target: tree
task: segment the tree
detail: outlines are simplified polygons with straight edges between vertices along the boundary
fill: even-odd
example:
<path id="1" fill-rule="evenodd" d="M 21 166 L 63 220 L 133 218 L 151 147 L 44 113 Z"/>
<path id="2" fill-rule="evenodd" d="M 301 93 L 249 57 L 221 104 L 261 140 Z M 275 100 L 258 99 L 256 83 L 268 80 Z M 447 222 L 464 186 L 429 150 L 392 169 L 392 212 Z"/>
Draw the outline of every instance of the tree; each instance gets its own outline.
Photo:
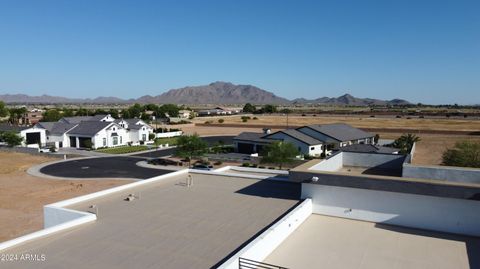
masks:
<path id="1" fill-rule="evenodd" d="M 137 103 L 127 109 L 129 116 L 129 118 L 139 118 L 144 111 L 144 107 L 141 105 Z"/>
<path id="2" fill-rule="evenodd" d="M 9 111 L 6 107 L 4 102 L 2 101 L 0 101 L 0 118 L 3 117 L 5 117 L 9 115 Z"/>
<path id="3" fill-rule="evenodd" d="M 180 108 L 177 105 L 173 104 L 165 104 L 161 106 L 156 110 L 156 116 L 163 118 L 165 118 L 168 113 L 169 118 L 170 117 L 178 117 Z"/>
<path id="4" fill-rule="evenodd" d="M 420 137 L 419 137 L 414 134 L 408 133 L 409 134 L 404 134 L 393 142 L 392 146 L 399 149 L 401 154 L 406 154 L 410 153 L 414 143 L 421 141 Z"/>
<path id="5" fill-rule="evenodd" d="M 273 105 L 269 104 L 262 106 L 262 112 L 265 113 L 273 113 L 277 112 L 277 107 Z"/>
<path id="6" fill-rule="evenodd" d="M 8 132 L 4 132 L 0 133 L 0 139 L 8 144 L 8 146 L 12 147 L 20 145 L 23 141 L 23 138 L 13 131 L 6 131 Z"/>
<path id="7" fill-rule="evenodd" d="M 250 103 L 247 103 L 243 108 L 243 112 L 248 113 L 254 113 L 256 111 L 256 107 Z"/>
<path id="8" fill-rule="evenodd" d="M 455 144 L 454 148 L 448 149 L 444 152 L 442 157 L 444 165 L 452 166 L 469 167 L 480 168 L 480 142 L 466 141 L 462 141 Z"/>
<path id="9" fill-rule="evenodd" d="M 180 136 L 177 140 L 177 146 L 176 155 L 180 157 L 187 158 L 190 166 L 191 162 L 191 159 L 200 157 L 204 155 L 207 151 L 207 143 L 200 138 L 197 134 L 192 135 L 186 135 Z"/>
<path id="10" fill-rule="evenodd" d="M 19 124 L 21 118 L 26 114 L 27 110 L 25 107 L 22 107 L 18 108 L 10 108 L 9 110 L 9 114 L 10 116 L 9 121 L 13 124 Z"/>
<path id="11" fill-rule="evenodd" d="M 300 155 L 300 153 L 296 147 L 290 142 L 276 141 L 266 146 L 263 155 L 264 155 L 261 160 L 261 163 L 273 163 L 278 165 L 281 170 L 284 164 L 292 163 L 296 156 Z"/>
<path id="12" fill-rule="evenodd" d="M 56 109 L 49 109 L 43 113 L 43 116 L 42 121 L 47 122 L 54 122 L 60 120 L 62 117 L 61 113 Z"/>

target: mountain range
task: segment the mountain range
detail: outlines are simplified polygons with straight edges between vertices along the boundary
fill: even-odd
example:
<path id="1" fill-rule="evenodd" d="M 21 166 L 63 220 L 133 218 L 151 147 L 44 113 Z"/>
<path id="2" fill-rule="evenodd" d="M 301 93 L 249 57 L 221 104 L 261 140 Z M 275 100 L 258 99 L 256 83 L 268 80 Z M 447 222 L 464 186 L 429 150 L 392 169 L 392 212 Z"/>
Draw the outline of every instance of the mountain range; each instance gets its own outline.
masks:
<path id="1" fill-rule="evenodd" d="M 69 98 L 57 96 L 44 95 L 40 96 L 31 96 L 23 94 L 6 94 L 0 95 L 0 99 L 6 103 L 57 104 L 82 103 L 99 104 L 147 103 L 202 104 L 242 104 L 246 103 L 261 104 L 322 104 L 364 106 L 371 105 L 400 105 L 411 104 L 407 101 L 402 99 L 383 100 L 368 98 L 358 98 L 349 94 L 345 94 L 339 97 L 323 97 L 311 100 L 302 98 L 291 100 L 278 96 L 270 92 L 251 85 L 237 85 L 227 82 L 215 82 L 208 85 L 200 86 L 190 86 L 177 89 L 173 89 L 159 95 L 153 96 L 148 95 L 142 96 L 136 99 L 123 99 L 115 97 L 99 97 L 92 99 Z"/>

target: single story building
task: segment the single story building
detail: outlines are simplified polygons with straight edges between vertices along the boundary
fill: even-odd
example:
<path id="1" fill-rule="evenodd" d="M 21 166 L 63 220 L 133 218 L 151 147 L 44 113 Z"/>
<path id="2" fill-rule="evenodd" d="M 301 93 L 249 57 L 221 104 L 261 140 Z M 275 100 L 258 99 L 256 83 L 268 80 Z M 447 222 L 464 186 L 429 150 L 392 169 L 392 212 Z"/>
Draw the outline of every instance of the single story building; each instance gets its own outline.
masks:
<path id="1" fill-rule="evenodd" d="M 249 154 L 256 153 L 260 153 L 264 146 L 275 141 L 284 141 L 289 142 L 295 145 L 301 154 L 305 155 L 314 156 L 328 155 L 332 154 L 333 150 L 338 150 L 343 147 L 360 144 L 370 145 L 374 145 L 374 135 L 346 124 L 340 123 L 333 124 L 303 126 L 296 129 L 289 129 L 283 130 L 270 134 L 267 128 L 261 133 L 243 132 L 233 139 L 236 152 Z M 368 151 L 372 150 L 391 153 L 389 149 L 382 148 L 374 146 L 375 148 L 368 148 Z M 352 150 L 360 150 L 360 149 L 349 148 Z M 362 150 L 367 150 L 366 148 L 362 148 Z"/>

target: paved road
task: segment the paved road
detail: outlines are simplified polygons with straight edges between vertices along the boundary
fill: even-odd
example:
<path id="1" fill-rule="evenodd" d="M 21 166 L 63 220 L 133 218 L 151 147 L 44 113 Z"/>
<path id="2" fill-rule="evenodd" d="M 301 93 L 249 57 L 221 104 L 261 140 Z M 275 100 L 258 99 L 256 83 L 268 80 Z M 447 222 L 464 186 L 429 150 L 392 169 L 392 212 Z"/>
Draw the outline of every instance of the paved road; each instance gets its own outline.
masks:
<path id="1" fill-rule="evenodd" d="M 172 148 L 128 156 L 108 157 L 94 158 L 68 161 L 54 164 L 43 167 L 40 172 L 48 175 L 60 177 L 83 178 L 132 178 L 145 179 L 172 172 L 171 170 L 153 169 L 136 166 L 137 162 L 151 158 L 164 157 L 174 154 L 176 148 Z M 214 137 L 205 137 L 203 138 L 210 146 L 221 140 L 226 144 L 233 144 L 233 136 L 216 136 Z"/>
<path id="2" fill-rule="evenodd" d="M 53 164 L 42 168 L 39 172 L 46 174 L 59 177 L 86 178 L 132 178 L 145 179 L 172 172 L 171 170 L 151 169 L 137 166 L 136 162 L 141 161 L 141 158 L 127 157 L 103 157 L 101 158 L 95 158 L 75 160 Z"/>

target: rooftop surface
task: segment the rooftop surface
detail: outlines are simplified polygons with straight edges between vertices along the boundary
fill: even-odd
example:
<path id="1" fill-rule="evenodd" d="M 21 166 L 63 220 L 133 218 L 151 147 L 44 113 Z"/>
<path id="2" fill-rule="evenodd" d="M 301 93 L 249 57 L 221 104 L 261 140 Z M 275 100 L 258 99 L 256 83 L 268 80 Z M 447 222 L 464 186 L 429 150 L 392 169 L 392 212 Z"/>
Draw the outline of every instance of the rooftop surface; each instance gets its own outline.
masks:
<path id="1" fill-rule="evenodd" d="M 453 235 L 372 223 L 312 214 L 309 218 L 263 261 L 280 266 L 299 269 L 306 268 L 322 268 L 326 269 L 339 268 L 372 269 L 379 268 L 416 269 L 414 268 L 432 269 L 453 268 L 457 269 L 468 268 L 480 268 L 480 238 Z"/>
<path id="2" fill-rule="evenodd" d="M 181 268 L 209 268 L 217 264 L 297 204 L 300 190 L 300 184 L 213 175 L 191 174 L 193 178 L 193 187 L 185 187 L 186 175 L 177 176 L 104 197 L 77 204 L 69 208 L 86 211 L 90 205 L 95 204 L 98 209 L 98 218 L 95 222 L 83 225 L 66 232 L 61 232 L 48 237 L 32 241 L 5 251 L 10 254 L 34 253 L 46 255 L 46 262 L 16 262 L 6 263 L 2 268 Z M 141 198 L 128 202 L 123 200 L 131 192 Z"/>
<path id="3" fill-rule="evenodd" d="M 401 177 L 402 173 L 401 169 L 388 169 L 372 167 L 349 166 L 348 166 L 343 166 L 338 170 L 335 172 L 350 174 L 363 175 L 361 174 L 368 175 L 377 175 L 394 176 Z"/>

